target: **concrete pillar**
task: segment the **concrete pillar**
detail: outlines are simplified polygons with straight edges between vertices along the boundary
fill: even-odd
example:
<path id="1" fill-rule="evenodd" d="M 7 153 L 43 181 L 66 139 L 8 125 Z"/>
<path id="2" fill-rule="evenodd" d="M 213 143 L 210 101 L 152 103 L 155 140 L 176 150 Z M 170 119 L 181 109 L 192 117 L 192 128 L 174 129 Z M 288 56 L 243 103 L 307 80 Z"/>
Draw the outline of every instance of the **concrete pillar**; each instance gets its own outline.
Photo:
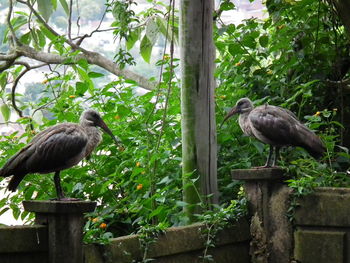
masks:
<path id="1" fill-rule="evenodd" d="M 48 225 L 48 233 L 49 263 L 83 263 L 83 246 L 82 239 L 83 237 L 84 213 L 93 212 L 96 206 L 96 202 L 86 201 L 41 201 L 36 200 L 32 201 L 23 201 L 23 205 L 25 210 L 30 212 L 34 212 L 36 217 L 35 222 L 37 224 Z"/>
<path id="2" fill-rule="evenodd" d="M 253 169 L 240 169 L 232 171 L 232 178 L 236 180 L 244 180 L 244 187 L 248 202 L 249 212 L 251 219 L 251 224 L 250 229 L 252 237 L 250 254 L 252 258 L 252 263 L 274 263 L 289 262 L 292 255 L 293 240 L 292 229 L 292 225 L 288 219 L 287 214 L 289 207 L 289 198 L 291 190 L 282 182 L 288 179 L 284 170 L 280 168 L 257 168 Z"/>

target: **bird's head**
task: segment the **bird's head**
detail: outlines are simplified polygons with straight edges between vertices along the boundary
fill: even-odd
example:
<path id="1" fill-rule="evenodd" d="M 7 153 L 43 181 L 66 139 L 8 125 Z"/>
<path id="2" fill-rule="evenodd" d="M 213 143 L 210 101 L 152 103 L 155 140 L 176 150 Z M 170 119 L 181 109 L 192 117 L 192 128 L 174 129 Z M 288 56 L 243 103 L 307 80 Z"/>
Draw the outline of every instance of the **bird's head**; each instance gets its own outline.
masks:
<path id="1" fill-rule="evenodd" d="M 248 98 L 242 98 L 238 100 L 236 104 L 228 113 L 225 117 L 220 126 L 221 127 L 225 121 L 231 117 L 236 114 L 241 114 L 248 113 L 253 110 L 254 107 L 252 101 Z"/>
<path id="2" fill-rule="evenodd" d="M 87 109 L 89 110 L 85 110 L 81 116 L 80 121 L 80 122 L 86 124 L 84 125 L 99 127 L 103 129 L 107 134 L 109 134 L 116 143 L 117 145 L 119 142 L 119 141 L 113 134 L 106 124 L 102 119 L 98 112 L 92 109 Z"/>

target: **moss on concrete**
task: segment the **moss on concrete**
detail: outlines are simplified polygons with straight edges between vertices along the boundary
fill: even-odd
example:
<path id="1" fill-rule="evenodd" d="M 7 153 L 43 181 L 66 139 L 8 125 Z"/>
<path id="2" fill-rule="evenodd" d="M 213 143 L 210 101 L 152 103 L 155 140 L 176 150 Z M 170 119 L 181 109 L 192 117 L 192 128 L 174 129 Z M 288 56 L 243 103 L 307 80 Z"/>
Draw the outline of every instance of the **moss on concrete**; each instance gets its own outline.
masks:
<path id="1" fill-rule="evenodd" d="M 171 228 L 167 230 L 165 234 L 158 237 L 155 243 L 152 244 L 149 249 L 148 258 L 155 258 L 157 262 L 199 262 L 199 256 L 202 255 L 205 241 L 202 236 L 202 231 L 205 226 L 201 224 L 195 224 L 188 226 Z M 217 263 L 249 263 L 248 244 L 250 237 L 248 224 L 246 220 L 242 220 L 234 226 L 226 229 L 218 233 L 216 241 L 216 247 L 209 254 L 213 255 Z M 89 245 L 85 246 L 85 263 L 100 263 L 104 262 L 123 263 L 128 263 L 142 259 L 142 253 L 139 240 L 137 235 L 131 235 L 118 238 L 112 239 L 110 244 L 103 246 Z"/>
<path id="2" fill-rule="evenodd" d="M 309 263 L 344 263 L 344 258 L 345 232 L 326 231 L 308 230 L 299 229 L 299 230 L 295 232 L 295 258 L 298 262 Z"/>

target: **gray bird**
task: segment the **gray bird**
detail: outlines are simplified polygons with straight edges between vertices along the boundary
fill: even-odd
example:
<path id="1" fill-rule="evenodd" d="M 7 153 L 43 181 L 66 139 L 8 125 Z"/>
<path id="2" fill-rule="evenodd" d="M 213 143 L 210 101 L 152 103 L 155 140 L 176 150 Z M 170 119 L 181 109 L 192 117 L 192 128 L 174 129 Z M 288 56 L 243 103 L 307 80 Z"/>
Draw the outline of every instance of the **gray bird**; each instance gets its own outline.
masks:
<path id="1" fill-rule="evenodd" d="M 228 119 L 235 114 L 239 114 L 239 124 L 244 134 L 250 136 L 254 137 L 262 142 L 270 145 L 270 149 L 267 161 L 264 167 L 271 167 L 272 154 L 275 153 L 272 163 L 274 167 L 279 156 L 279 151 L 282 146 L 299 146 L 307 150 L 310 155 L 317 159 L 323 155 L 326 149 L 323 143 L 317 135 L 300 122 L 292 112 L 286 109 L 276 106 L 268 105 L 264 105 L 254 108 L 253 104 L 249 98 L 241 98 L 225 117 L 221 125 Z"/>
<path id="2" fill-rule="evenodd" d="M 14 191 L 25 176 L 30 173 L 38 173 L 45 174 L 54 172 L 54 181 L 58 200 L 66 199 L 62 190 L 60 182 L 60 171 L 71 167 L 77 164 L 84 158 L 88 158 L 94 149 L 101 141 L 102 137 L 98 127 L 102 128 L 105 132 L 111 136 L 116 143 L 119 143 L 100 116 L 95 110 L 90 109 L 83 112 L 80 119 L 80 123 L 63 123 L 52 126 L 37 134 L 30 143 L 17 152 L 14 156 L 12 156 L 0 170 L 0 176 L 5 177 L 13 175 L 8 186 L 9 190 Z"/>

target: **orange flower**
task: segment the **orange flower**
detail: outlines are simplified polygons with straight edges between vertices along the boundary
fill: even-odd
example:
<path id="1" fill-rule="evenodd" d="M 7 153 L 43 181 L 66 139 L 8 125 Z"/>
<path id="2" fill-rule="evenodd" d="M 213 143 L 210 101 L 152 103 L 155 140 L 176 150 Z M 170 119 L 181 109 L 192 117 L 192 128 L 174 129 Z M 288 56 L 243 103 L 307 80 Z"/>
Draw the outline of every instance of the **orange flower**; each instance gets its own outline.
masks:
<path id="1" fill-rule="evenodd" d="M 137 190 L 141 190 L 143 187 L 143 185 L 142 184 L 138 184 L 136 188 Z"/>
<path id="2" fill-rule="evenodd" d="M 116 120 L 119 120 L 121 117 L 118 115 L 114 116 L 115 121 Z"/>
<path id="3" fill-rule="evenodd" d="M 99 227 L 99 228 L 104 229 L 108 226 L 107 225 L 106 223 L 101 223 Z"/>
<path id="4" fill-rule="evenodd" d="M 69 98 L 75 98 L 77 96 L 73 95 L 70 95 Z"/>
<path id="5" fill-rule="evenodd" d="M 226 99 L 226 95 L 221 95 L 220 98 L 222 99 Z"/>
<path id="6" fill-rule="evenodd" d="M 239 66 L 243 63 L 239 62 L 238 62 L 234 65 L 237 66 Z"/>
<path id="7" fill-rule="evenodd" d="M 93 218 L 92 221 L 94 223 L 98 222 L 100 220 L 97 218 Z"/>
<path id="8" fill-rule="evenodd" d="M 136 167 L 139 167 L 141 165 L 140 162 L 136 162 Z"/>

